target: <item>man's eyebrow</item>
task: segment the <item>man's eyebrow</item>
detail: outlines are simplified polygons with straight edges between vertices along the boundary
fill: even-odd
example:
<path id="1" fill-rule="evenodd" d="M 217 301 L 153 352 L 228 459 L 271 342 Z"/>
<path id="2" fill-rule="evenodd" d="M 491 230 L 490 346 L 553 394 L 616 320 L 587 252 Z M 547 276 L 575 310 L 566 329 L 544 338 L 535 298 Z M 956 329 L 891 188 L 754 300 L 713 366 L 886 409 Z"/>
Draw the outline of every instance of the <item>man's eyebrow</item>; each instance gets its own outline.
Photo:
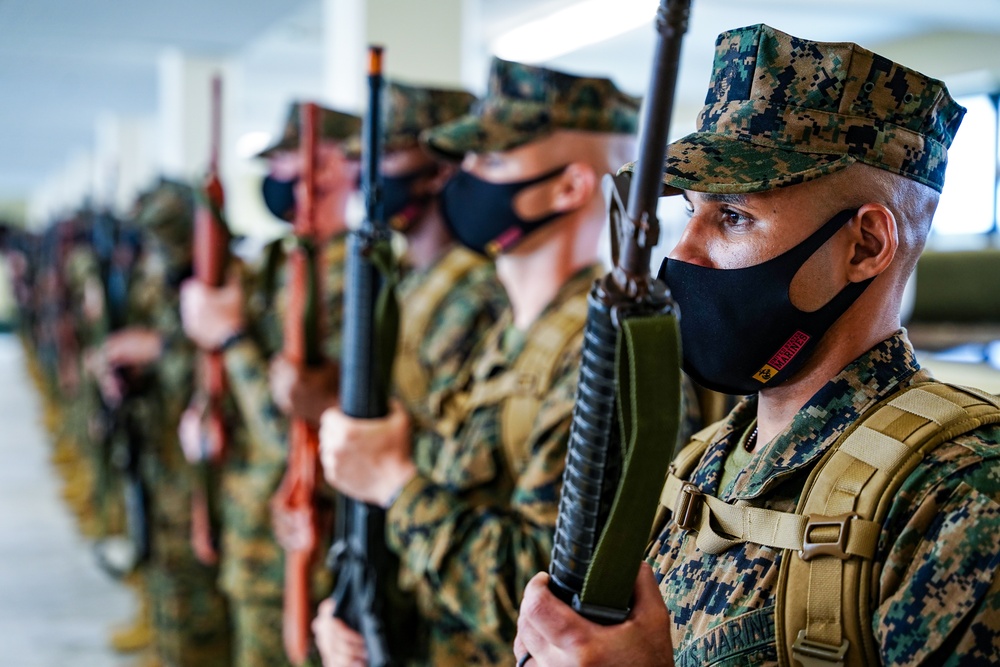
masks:
<path id="1" fill-rule="evenodd" d="M 748 202 L 748 197 L 744 194 L 732 194 L 710 193 L 703 193 L 702 196 L 705 200 L 716 202 L 741 206 L 746 206 Z"/>
<path id="2" fill-rule="evenodd" d="M 734 205 L 744 207 L 748 206 L 748 197 L 744 194 L 699 193 L 698 194 L 700 198 L 706 201 Z M 691 200 L 687 191 L 682 191 L 681 195 L 684 201 L 691 205 Z"/>

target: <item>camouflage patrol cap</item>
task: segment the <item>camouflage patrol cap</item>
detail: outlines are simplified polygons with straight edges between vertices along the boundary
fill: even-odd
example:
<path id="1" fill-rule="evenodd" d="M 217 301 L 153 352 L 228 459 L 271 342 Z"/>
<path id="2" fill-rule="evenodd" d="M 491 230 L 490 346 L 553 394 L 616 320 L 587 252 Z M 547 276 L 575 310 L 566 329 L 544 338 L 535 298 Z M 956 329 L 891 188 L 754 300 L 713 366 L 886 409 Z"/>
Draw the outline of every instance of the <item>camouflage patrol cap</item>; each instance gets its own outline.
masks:
<path id="1" fill-rule="evenodd" d="M 329 109 L 318 105 L 319 117 L 319 137 L 326 140 L 341 142 L 357 141 L 361 130 L 361 120 L 359 116 Z M 281 138 L 276 143 L 257 154 L 257 158 L 266 158 L 279 151 L 293 151 L 298 149 L 300 144 L 301 102 L 293 102 L 290 108 Z"/>
<path id="2" fill-rule="evenodd" d="M 383 89 L 383 112 L 383 150 L 389 152 L 418 146 L 421 132 L 458 118 L 468 113 L 477 97 L 463 90 L 431 88 L 389 81 Z M 345 142 L 345 149 L 352 157 L 361 155 L 362 145 L 361 136 L 356 136 Z"/>
<path id="3" fill-rule="evenodd" d="M 163 179 L 150 191 L 141 195 L 134 212 L 135 225 L 156 233 L 168 228 L 188 228 L 192 225 L 194 210 L 194 191 L 189 185 L 168 179 Z"/>
<path id="4" fill-rule="evenodd" d="M 190 260 L 192 241 L 194 211 L 195 205 L 193 188 L 186 184 L 168 179 L 161 179 L 153 189 L 139 197 L 133 216 L 136 225 L 156 239 L 161 249 L 176 263 L 182 263 Z"/>
<path id="5" fill-rule="evenodd" d="M 717 39 L 713 72 L 705 104 L 698 117 L 697 131 L 669 145 L 663 182 L 670 188 L 729 194 L 763 191 L 808 181 L 860 162 L 907 177 L 941 192 L 944 181 L 947 152 L 966 110 L 952 99 L 943 82 L 923 75 L 852 43 L 823 43 L 797 38 L 761 24 L 722 33 Z M 632 163 L 622 169 L 631 172 Z"/>
<path id="6" fill-rule="evenodd" d="M 472 114 L 426 132 L 421 139 L 433 150 L 451 159 L 461 159 L 468 151 L 477 153 L 509 150 L 546 136 L 558 129 L 568 129 L 604 133 L 634 134 L 637 128 L 640 100 L 619 90 L 610 79 L 578 76 L 542 67 L 523 64 L 494 58 L 490 72 L 487 96 L 477 106 Z"/>

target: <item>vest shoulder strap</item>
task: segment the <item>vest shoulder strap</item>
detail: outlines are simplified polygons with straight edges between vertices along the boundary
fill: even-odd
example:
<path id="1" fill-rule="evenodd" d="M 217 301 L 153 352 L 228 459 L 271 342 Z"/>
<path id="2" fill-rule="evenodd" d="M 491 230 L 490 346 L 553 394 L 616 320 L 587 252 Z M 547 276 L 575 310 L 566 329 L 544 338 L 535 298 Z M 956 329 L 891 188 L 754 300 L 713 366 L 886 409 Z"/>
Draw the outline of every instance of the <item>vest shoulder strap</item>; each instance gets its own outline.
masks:
<path id="1" fill-rule="evenodd" d="M 401 305 L 402 313 L 398 349 L 393 368 L 394 382 L 396 391 L 405 403 L 413 407 L 425 398 L 430 384 L 430 376 L 420 358 L 420 348 L 427 335 L 433 317 L 449 293 L 462 278 L 475 268 L 482 265 L 484 260 L 464 248 L 455 248 L 447 253 L 427 274 L 424 280 L 405 297 Z"/>
<path id="2" fill-rule="evenodd" d="M 930 382 L 906 387 L 868 410 L 830 448 L 808 478 L 795 513 L 772 511 L 742 503 L 734 505 L 705 494 L 686 480 L 704 450 L 697 451 L 694 444 L 682 450 L 668 474 L 660 499 L 662 509 L 671 512 L 678 527 L 697 533 L 697 547 L 708 553 L 718 553 L 745 541 L 785 550 L 780 563 L 775 620 L 779 662 L 784 667 L 799 662 L 805 667 L 861 666 L 879 663 L 870 625 L 872 568 L 883 523 L 898 489 L 929 452 L 943 443 L 985 425 L 1000 423 L 1000 398 L 975 389 Z"/>
<path id="3" fill-rule="evenodd" d="M 886 399 L 856 422 L 825 455 L 807 481 L 796 512 L 807 520 L 802 550 L 784 552 L 780 568 L 777 607 L 775 615 L 779 660 L 783 666 L 819 657 L 822 665 L 842 663 L 848 666 L 878 664 L 878 651 L 870 625 L 873 558 L 882 525 L 898 490 L 927 454 L 940 445 L 985 425 L 1000 423 L 1000 399 L 982 391 L 930 381 L 909 387 Z M 873 526 L 870 553 L 855 555 L 842 546 L 869 521 Z"/>
<path id="4" fill-rule="evenodd" d="M 558 310 L 546 317 L 531 329 L 524 348 L 516 360 L 511 373 L 512 381 L 503 393 L 503 402 L 500 415 L 501 437 L 509 470 L 516 479 L 529 457 L 528 442 L 543 403 L 550 392 L 556 371 L 566 349 L 574 339 L 581 336 L 586 322 L 587 308 L 587 293 L 572 297 Z"/>
<path id="5" fill-rule="evenodd" d="M 503 332 L 501 326 L 495 327 L 487 340 L 486 351 L 465 379 L 466 384 L 471 385 L 467 391 L 449 396 L 439 427 L 445 435 L 453 433 L 475 409 L 492 405 L 499 405 L 500 431 L 505 460 L 512 477 L 517 477 L 530 454 L 527 450 L 527 441 L 533 429 L 543 402 L 548 395 L 559 363 L 568 345 L 577 337 L 582 335 L 587 313 L 587 294 L 570 297 L 559 309 L 547 314 L 532 326 L 523 348 L 512 366 L 505 371 L 492 376 L 490 372 L 501 359 L 488 351 L 499 349 L 499 339 Z"/>

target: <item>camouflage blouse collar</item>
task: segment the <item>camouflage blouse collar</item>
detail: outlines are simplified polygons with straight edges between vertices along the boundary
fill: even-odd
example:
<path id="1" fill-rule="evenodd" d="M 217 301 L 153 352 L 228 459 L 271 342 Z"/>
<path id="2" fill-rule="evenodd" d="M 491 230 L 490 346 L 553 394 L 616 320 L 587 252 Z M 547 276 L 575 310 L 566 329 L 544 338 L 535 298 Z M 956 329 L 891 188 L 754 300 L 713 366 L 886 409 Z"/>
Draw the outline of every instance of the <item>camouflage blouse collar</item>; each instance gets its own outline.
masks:
<path id="1" fill-rule="evenodd" d="M 735 478 L 728 489 L 722 490 L 717 488 L 726 454 L 739 440 L 741 434 L 757 415 L 757 396 L 747 397 L 734 409 L 717 437 L 706 453 L 695 480 L 707 493 L 727 492 L 721 496 L 730 499 L 753 499 L 773 488 L 786 478 L 815 462 L 859 415 L 900 387 L 918 380 L 929 379 L 929 374 L 921 371 L 905 332 L 901 329 L 854 361 L 823 386 L 797 414 L 792 423 L 755 457 L 750 466 Z"/>

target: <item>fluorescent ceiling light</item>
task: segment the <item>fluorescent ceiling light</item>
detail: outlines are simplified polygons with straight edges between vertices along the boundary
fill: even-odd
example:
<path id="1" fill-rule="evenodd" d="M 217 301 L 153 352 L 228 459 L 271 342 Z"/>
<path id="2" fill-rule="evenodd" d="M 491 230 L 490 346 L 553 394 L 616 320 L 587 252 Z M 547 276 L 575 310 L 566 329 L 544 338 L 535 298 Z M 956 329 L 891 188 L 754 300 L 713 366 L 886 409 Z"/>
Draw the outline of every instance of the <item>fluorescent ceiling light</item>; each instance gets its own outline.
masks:
<path id="1" fill-rule="evenodd" d="M 542 18 L 526 23 L 499 36 L 491 44 L 492 52 L 503 59 L 529 63 L 542 62 L 612 38 L 652 22 L 659 4 L 654 0 L 582 0 Z"/>
<path id="2" fill-rule="evenodd" d="M 240 158 L 247 159 L 252 158 L 269 146 L 272 140 L 272 136 L 269 132 L 263 131 L 251 131 L 243 134 L 236 142 L 235 151 Z"/>

